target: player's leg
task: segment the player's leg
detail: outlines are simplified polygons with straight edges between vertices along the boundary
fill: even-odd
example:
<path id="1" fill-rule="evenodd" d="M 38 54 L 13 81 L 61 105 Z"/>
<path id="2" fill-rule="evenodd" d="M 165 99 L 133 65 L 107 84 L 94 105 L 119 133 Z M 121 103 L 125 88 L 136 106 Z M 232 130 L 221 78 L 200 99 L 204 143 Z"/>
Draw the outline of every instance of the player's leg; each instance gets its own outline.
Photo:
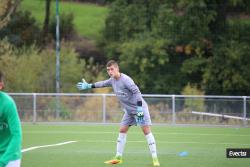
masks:
<path id="1" fill-rule="evenodd" d="M 109 164 L 118 164 L 122 163 L 122 157 L 126 142 L 127 132 L 128 131 L 130 126 L 135 124 L 136 123 L 133 116 L 129 115 L 126 113 L 125 113 L 122 119 L 121 124 L 117 141 L 117 149 L 116 156 L 112 159 L 104 162 L 104 163 Z"/>
<path id="2" fill-rule="evenodd" d="M 21 165 L 21 160 L 20 159 L 18 160 L 11 161 L 5 166 L 8 167 L 20 167 Z"/>
<path id="3" fill-rule="evenodd" d="M 127 132 L 129 128 L 129 126 L 121 126 L 120 129 L 119 134 L 117 140 L 116 156 L 112 159 L 104 162 L 104 163 L 109 164 L 121 164 L 122 162 L 122 157 L 126 142 Z"/>
<path id="4" fill-rule="evenodd" d="M 157 154 L 156 143 L 154 136 L 151 131 L 151 129 L 149 125 L 144 125 L 146 126 L 142 126 L 142 129 L 147 141 L 152 157 L 153 161 L 153 165 L 156 166 L 160 166 L 160 164 L 158 160 Z"/>
<path id="5" fill-rule="evenodd" d="M 117 140 L 117 148 L 116 157 L 122 157 L 126 142 L 127 134 L 127 132 L 129 128 L 130 127 L 126 125 L 122 125 L 120 128 L 119 134 Z"/>
<path id="6" fill-rule="evenodd" d="M 140 125 L 147 141 L 152 157 L 153 161 L 153 165 L 156 166 L 160 166 L 160 164 L 158 160 L 157 154 L 156 143 L 153 133 L 151 131 L 151 127 L 150 129 L 151 124 L 151 120 L 149 112 L 147 107 L 145 107 L 144 109 L 143 107 L 144 115 L 144 120 Z"/>

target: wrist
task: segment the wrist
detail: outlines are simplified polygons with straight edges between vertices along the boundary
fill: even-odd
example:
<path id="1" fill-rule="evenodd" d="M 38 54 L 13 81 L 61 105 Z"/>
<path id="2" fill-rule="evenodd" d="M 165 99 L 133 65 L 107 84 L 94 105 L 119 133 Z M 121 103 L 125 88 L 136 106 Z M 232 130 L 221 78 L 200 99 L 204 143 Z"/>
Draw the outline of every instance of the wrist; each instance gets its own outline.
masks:
<path id="1" fill-rule="evenodd" d="M 142 101 L 137 101 L 137 106 L 142 106 Z"/>
<path id="2" fill-rule="evenodd" d="M 87 84 L 87 88 L 90 89 L 91 89 L 93 84 Z"/>

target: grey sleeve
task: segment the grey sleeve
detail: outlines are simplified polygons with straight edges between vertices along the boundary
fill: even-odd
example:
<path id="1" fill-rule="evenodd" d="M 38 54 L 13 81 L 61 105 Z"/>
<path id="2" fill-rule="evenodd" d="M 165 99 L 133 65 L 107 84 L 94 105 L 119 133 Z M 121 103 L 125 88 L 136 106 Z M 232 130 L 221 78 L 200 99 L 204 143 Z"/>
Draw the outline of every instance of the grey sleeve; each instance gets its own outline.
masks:
<path id="1" fill-rule="evenodd" d="M 107 87 L 111 87 L 112 85 L 112 79 L 111 78 L 103 81 L 101 81 L 94 83 L 94 87 L 96 88 Z"/>
<path id="2" fill-rule="evenodd" d="M 142 96 L 140 91 L 138 87 L 131 78 L 128 78 L 126 81 L 127 90 L 128 88 L 133 94 L 136 98 L 137 102 L 142 101 Z"/>

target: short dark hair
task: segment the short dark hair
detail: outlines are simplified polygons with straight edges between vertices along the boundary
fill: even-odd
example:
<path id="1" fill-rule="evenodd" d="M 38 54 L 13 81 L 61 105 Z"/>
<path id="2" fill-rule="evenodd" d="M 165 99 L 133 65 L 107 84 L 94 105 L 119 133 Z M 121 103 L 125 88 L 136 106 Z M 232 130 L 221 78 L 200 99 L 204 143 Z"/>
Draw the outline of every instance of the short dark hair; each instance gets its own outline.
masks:
<path id="1" fill-rule="evenodd" d="M 110 67 L 110 66 L 114 65 L 118 67 L 119 67 L 118 63 L 114 60 L 109 60 L 106 65 L 106 67 Z"/>
<path id="2" fill-rule="evenodd" d="M 3 80 L 3 74 L 0 70 L 0 82 L 4 81 Z"/>

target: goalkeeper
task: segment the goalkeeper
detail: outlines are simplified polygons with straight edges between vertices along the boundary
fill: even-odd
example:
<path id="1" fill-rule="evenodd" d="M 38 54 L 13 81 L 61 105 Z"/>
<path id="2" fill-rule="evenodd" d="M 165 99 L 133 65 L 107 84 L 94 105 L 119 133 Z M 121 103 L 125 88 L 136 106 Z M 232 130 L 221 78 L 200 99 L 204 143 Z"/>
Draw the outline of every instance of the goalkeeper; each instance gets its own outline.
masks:
<path id="1" fill-rule="evenodd" d="M 13 100 L 10 96 L 5 93 L 1 91 L 4 87 L 3 76 L 1 72 L 0 73 L 0 167 L 20 167 L 21 161 L 21 146 L 22 138 L 20 121 L 18 115 L 15 102 Z"/>
<path id="2" fill-rule="evenodd" d="M 156 143 L 153 135 L 150 128 L 151 122 L 150 116 L 147 103 L 144 100 L 139 89 L 132 79 L 128 76 L 124 74 L 119 72 L 119 67 L 116 61 L 110 60 L 106 65 L 108 76 L 109 74 L 110 78 L 106 80 L 97 82 L 92 84 L 88 83 L 84 80 L 76 85 L 79 90 L 84 90 L 92 88 L 110 87 L 112 86 L 114 92 L 118 98 L 125 112 L 122 119 L 120 129 L 119 135 L 117 141 L 117 149 L 116 156 L 111 160 L 104 162 L 107 164 L 122 164 L 122 159 L 123 151 L 125 146 L 127 134 L 130 126 L 135 125 L 140 125 L 148 143 L 149 148 L 152 155 L 153 161 L 153 166 L 160 166 L 157 156 L 156 147 Z"/>

